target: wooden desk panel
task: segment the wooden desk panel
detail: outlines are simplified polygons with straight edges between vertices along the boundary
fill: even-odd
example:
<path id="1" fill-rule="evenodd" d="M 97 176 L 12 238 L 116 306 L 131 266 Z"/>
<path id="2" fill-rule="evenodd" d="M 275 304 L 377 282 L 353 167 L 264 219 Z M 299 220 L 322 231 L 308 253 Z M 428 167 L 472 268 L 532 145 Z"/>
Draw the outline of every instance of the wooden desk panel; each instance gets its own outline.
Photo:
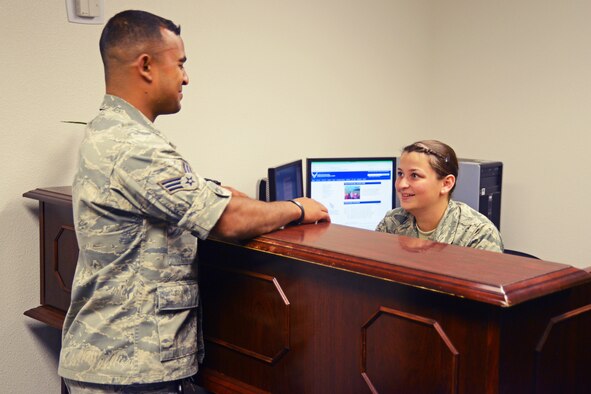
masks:
<path id="1" fill-rule="evenodd" d="M 229 384 L 237 382 L 264 392 L 296 393 L 433 392 L 456 393 L 533 393 L 556 392 L 560 388 L 582 392 L 591 388 L 585 365 L 591 365 L 591 359 L 585 350 L 591 337 L 591 286 L 588 273 L 565 265 L 433 243 L 326 224 L 291 228 L 264 236 L 242 245 L 213 241 L 201 242 L 199 249 L 206 341 L 206 361 L 202 374 L 205 385 L 217 392 L 221 387 L 208 376 Z M 275 355 L 283 348 L 281 357 L 271 362 L 260 357 L 265 342 L 274 344 Z M 251 392 L 242 388 L 223 392 Z"/>

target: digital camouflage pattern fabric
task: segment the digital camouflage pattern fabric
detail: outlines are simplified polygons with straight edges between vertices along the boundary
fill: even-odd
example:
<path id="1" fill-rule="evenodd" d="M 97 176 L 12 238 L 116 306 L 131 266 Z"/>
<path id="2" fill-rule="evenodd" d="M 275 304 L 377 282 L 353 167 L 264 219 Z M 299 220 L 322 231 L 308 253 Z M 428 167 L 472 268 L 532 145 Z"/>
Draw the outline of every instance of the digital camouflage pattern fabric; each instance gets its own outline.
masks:
<path id="1" fill-rule="evenodd" d="M 435 232 L 431 235 L 430 240 L 438 242 L 498 252 L 503 252 L 503 242 L 497 229 L 489 219 L 464 203 L 450 200 L 446 211 Z M 376 228 L 377 231 L 418 238 L 418 231 L 414 216 L 402 208 L 397 208 L 388 212 Z"/>
<path id="2" fill-rule="evenodd" d="M 197 372 L 197 360 L 203 358 L 203 345 L 199 321 L 199 294 L 195 261 L 197 242 L 195 236 L 205 239 L 230 201 L 230 192 L 194 173 L 175 148 L 141 112 L 120 98 L 108 95 L 104 99 L 99 115 L 89 123 L 80 149 L 79 166 L 73 185 L 74 222 L 80 251 L 74 279 L 71 305 L 65 320 L 59 374 L 68 379 L 97 383 L 124 385 L 174 380 L 193 375 Z"/>

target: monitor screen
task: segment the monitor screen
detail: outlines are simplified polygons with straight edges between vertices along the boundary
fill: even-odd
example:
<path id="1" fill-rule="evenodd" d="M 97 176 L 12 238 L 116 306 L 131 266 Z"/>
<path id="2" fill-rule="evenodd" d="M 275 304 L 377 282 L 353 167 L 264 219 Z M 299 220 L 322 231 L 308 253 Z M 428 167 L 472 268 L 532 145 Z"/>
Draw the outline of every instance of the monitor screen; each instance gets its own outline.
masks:
<path id="1" fill-rule="evenodd" d="M 302 164 L 302 159 L 276 167 L 272 167 L 268 169 L 268 178 L 269 196 L 268 201 L 277 201 L 288 200 L 304 196 L 303 187 Z"/>
<path id="2" fill-rule="evenodd" d="M 319 201 L 328 208 L 333 223 L 372 230 L 374 230 L 384 216 L 387 211 L 394 208 L 395 194 L 394 190 L 395 158 L 317 158 L 307 159 L 307 196 Z"/>

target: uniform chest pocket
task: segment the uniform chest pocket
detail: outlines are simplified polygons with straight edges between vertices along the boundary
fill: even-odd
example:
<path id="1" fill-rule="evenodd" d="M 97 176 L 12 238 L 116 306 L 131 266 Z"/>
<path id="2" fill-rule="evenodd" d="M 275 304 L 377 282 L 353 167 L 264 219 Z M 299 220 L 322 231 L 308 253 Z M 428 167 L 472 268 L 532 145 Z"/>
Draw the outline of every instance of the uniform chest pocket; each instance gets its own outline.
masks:
<path id="1" fill-rule="evenodd" d="M 165 361 L 186 356 L 197 352 L 197 311 L 199 300 L 198 283 L 191 281 L 159 285 L 157 289 L 157 317 L 160 348 L 160 357 L 161 361 Z"/>

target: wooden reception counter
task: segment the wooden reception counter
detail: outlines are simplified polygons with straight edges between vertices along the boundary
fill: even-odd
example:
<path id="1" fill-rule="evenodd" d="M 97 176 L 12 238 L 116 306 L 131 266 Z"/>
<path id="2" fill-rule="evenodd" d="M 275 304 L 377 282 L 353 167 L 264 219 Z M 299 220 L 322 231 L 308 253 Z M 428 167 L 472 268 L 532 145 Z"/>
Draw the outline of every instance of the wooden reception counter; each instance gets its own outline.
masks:
<path id="1" fill-rule="evenodd" d="M 324 223 L 287 228 L 244 243 L 231 243 L 214 240 L 199 242 L 199 267 L 207 357 L 199 375 L 203 385 L 216 393 L 518 393 L 591 392 L 591 275 L 586 271 L 561 264 L 453 246 Z M 30 191 L 24 196 L 40 200 L 41 246 L 41 305 L 25 314 L 59 328 L 67 306 L 77 251 L 71 216 L 71 201 L 68 188 L 47 188 Z"/>

